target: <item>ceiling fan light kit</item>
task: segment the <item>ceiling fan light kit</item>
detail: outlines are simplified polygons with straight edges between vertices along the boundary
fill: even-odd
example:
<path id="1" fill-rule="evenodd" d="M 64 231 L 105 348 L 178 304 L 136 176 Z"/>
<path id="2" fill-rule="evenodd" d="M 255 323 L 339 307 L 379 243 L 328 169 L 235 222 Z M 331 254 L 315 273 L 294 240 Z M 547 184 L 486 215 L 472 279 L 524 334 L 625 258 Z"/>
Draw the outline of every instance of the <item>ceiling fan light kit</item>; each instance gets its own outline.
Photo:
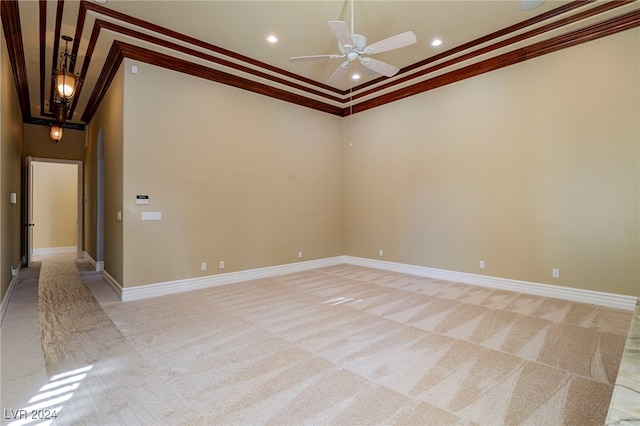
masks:
<path id="1" fill-rule="evenodd" d="M 539 7 L 543 4 L 545 0 L 522 0 L 520 4 L 520 9 L 523 11 L 529 11 L 535 9 Z"/>

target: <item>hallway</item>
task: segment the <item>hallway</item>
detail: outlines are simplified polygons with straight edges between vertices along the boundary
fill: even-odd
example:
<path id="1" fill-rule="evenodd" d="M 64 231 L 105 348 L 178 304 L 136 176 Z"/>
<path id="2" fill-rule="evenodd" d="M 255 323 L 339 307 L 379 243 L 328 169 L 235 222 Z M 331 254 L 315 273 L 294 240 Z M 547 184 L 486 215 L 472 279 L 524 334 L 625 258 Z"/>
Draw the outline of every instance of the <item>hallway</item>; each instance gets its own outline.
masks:
<path id="1" fill-rule="evenodd" d="M 10 303 L 2 329 L 2 392 L 3 424 L 38 424 L 43 420 L 52 420 L 58 424 L 110 424 L 155 423 L 159 417 L 172 424 L 193 424 L 198 422 L 180 403 L 180 398 L 163 382 L 154 373 L 150 366 L 128 342 L 109 318 L 87 286 L 91 287 L 102 303 L 119 303 L 116 298 L 103 284 L 99 274 L 90 270 L 87 262 L 76 260 L 74 255 L 49 257 L 42 262 L 34 262 L 31 268 L 24 271 Z"/>

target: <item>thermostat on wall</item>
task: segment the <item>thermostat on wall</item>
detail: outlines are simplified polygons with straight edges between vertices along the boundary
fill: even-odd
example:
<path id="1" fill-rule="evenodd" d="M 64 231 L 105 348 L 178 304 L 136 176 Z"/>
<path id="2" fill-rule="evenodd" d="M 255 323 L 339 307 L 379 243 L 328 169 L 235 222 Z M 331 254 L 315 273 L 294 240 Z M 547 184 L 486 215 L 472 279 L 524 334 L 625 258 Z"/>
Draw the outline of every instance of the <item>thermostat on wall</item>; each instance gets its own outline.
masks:
<path id="1" fill-rule="evenodd" d="M 141 205 L 145 205 L 149 204 L 149 196 L 147 195 L 137 195 L 136 198 L 136 204 Z"/>

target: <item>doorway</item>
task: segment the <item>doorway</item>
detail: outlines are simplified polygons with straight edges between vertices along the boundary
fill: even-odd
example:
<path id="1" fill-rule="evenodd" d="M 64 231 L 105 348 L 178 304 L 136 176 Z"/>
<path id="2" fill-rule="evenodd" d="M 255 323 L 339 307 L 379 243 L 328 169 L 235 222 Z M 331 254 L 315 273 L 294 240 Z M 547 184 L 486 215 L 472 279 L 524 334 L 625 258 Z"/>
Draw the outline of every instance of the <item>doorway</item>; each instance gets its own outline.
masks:
<path id="1" fill-rule="evenodd" d="M 62 254 L 75 253 L 79 258 L 83 257 L 82 242 L 82 162 L 78 161 L 35 158 L 29 157 L 27 167 L 28 172 L 27 199 L 28 231 L 25 257 L 29 266 L 32 257 Z"/>

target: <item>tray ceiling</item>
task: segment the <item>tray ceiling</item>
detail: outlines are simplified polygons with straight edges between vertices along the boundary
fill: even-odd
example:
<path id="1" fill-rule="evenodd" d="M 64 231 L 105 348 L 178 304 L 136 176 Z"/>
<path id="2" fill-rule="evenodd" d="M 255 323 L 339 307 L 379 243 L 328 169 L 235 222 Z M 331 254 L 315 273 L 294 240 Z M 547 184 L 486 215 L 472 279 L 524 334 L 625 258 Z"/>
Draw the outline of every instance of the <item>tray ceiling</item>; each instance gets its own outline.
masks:
<path id="1" fill-rule="evenodd" d="M 341 60 L 330 59 L 301 63 L 289 62 L 291 56 L 336 53 L 337 43 L 327 24 L 328 20 L 343 20 L 352 25 L 347 1 L 129 1 L 105 0 L 97 1 L 35 1 L 2 1 L 2 20 L 23 115 L 26 122 L 43 123 L 51 120 L 51 75 L 65 46 L 61 35 L 73 36 L 72 52 L 77 55 L 74 72 L 80 74 L 83 82 L 70 111 L 68 124 L 82 126 L 90 120 L 122 60 L 127 57 L 338 115 L 347 115 L 576 44 L 640 26 L 640 8 L 637 1 L 547 1 L 534 10 L 522 11 L 519 1 L 402 1 L 356 0 L 354 4 L 355 32 L 366 36 L 370 43 L 411 29 L 419 41 L 410 46 L 376 55 L 377 59 L 396 65 L 402 70 L 394 77 L 386 78 L 368 71 L 357 62 L 348 69 L 361 75 L 357 83 L 348 76 L 333 87 L 325 83 Z M 266 41 L 268 34 L 278 37 L 276 44 Z M 430 44 L 436 37 L 443 41 L 437 48 Z"/>

